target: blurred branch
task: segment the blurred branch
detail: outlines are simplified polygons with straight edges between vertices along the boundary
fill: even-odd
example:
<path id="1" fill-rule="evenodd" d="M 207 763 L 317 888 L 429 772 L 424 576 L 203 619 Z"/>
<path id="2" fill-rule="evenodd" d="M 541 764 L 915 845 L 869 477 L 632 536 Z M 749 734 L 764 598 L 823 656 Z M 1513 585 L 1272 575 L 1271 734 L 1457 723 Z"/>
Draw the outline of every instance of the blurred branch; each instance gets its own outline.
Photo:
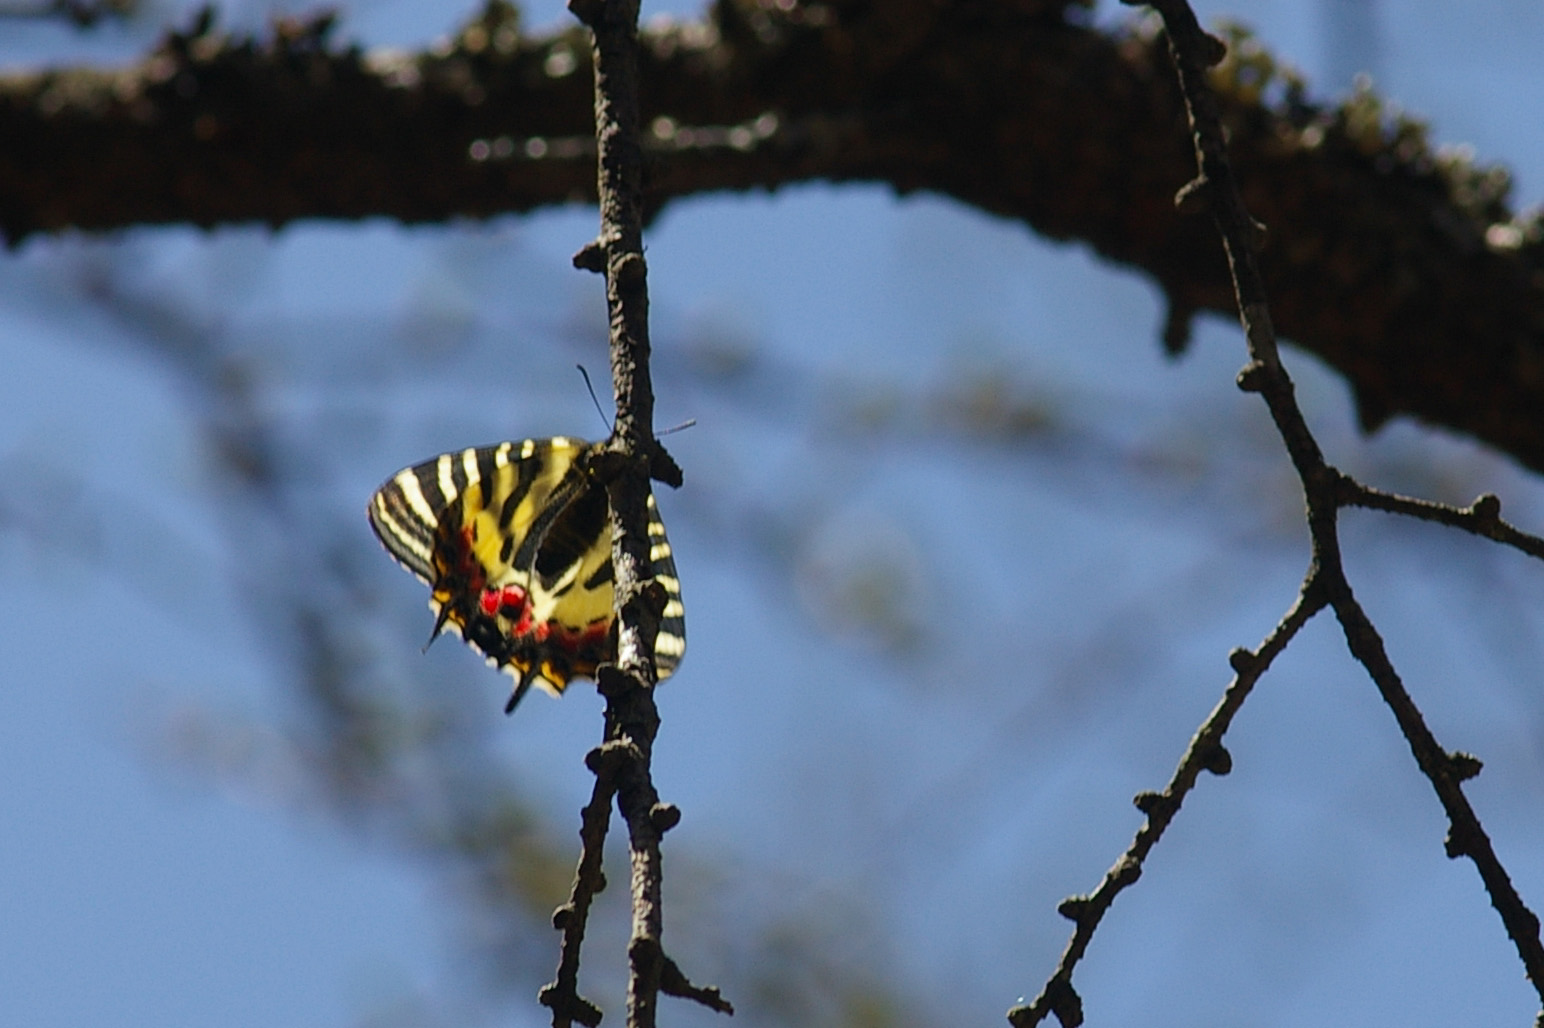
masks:
<path id="1" fill-rule="evenodd" d="M 135 13 L 139 5 L 138 0 L 37 0 L 30 2 L 0 3 L 0 20 L 42 20 L 60 18 L 71 22 L 80 28 L 87 28 L 106 18 L 126 18 Z"/>
<path id="2" fill-rule="evenodd" d="M 722 0 L 698 23 L 663 22 L 643 34 L 640 67 L 648 174 L 645 215 L 682 196 L 814 181 L 887 183 L 900 193 L 927 189 L 1025 224 L 1048 238 L 1083 240 L 1108 260 L 1146 272 L 1169 298 L 1165 343 L 1181 349 L 1197 312 L 1234 310 L 1227 272 L 1203 226 L 1174 216 L 1170 195 L 1189 174 L 1175 135 L 1185 110 L 1151 32 L 1102 32 L 1084 25 L 1081 5 L 1051 0 L 779 4 Z M 13 244 L 37 233 L 164 223 L 219 224 L 387 216 L 406 223 L 488 216 L 595 198 L 587 44 L 577 30 L 525 37 L 512 7 L 495 0 L 454 38 L 419 54 L 330 46 L 331 17 L 281 21 L 263 41 L 218 34 L 207 17 L 167 37 L 140 63 L 116 70 L 62 69 L 0 77 L 0 230 Z M 1321 357 L 1350 381 L 1363 425 L 1371 430 L 1401 413 L 1476 436 L 1538 470 L 1544 466 L 1544 228 L 1508 210 L 1506 173 L 1430 145 L 1419 122 L 1391 117 L 1369 91 L 1333 108 L 1308 103 L 1302 83 L 1253 41 L 1240 36 L 1212 78 L 1253 210 L 1274 227 L 1262 266 L 1280 332 Z"/>
<path id="3" fill-rule="evenodd" d="M 1423 774 L 1428 778 L 1449 819 L 1446 855 L 1472 859 L 1532 983 L 1544 1003 L 1544 956 L 1539 920 L 1519 896 L 1461 786 L 1481 771 L 1481 761 L 1466 753 L 1449 753 L 1440 746 L 1388 657 L 1379 633 L 1357 600 L 1342 567 L 1337 515 L 1344 504 L 1355 502 L 1453 524 L 1530 550 L 1541 541 L 1499 528 L 1499 500 L 1487 495 L 1466 512 L 1367 490 L 1327 463 L 1297 404 L 1292 381 L 1281 362 L 1264 280 L 1255 259 L 1267 230 L 1251 216 L 1234 175 L 1217 98 L 1207 83 L 1207 69 L 1222 63 L 1228 47 L 1201 29 L 1187 0 L 1147 0 L 1162 17 L 1190 123 L 1198 174 L 1175 197 L 1176 206 L 1189 213 L 1208 213 L 1223 241 L 1250 360 L 1237 379 L 1240 389 L 1261 394 L 1303 486 L 1312 553 L 1311 566 L 1293 609 L 1271 637 L 1281 641 L 1269 654 L 1235 650 L 1230 659 L 1239 677 L 1193 741 L 1169 789 L 1163 794 L 1143 793 L 1135 800 L 1149 820 L 1092 896 L 1065 900 L 1058 909 L 1078 926 L 1057 968 L 1036 1000 L 1008 1013 L 1014 1028 L 1029 1028 L 1054 1013 L 1065 1028 L 1075 1028 L 1083 1022 L 1082 1002 L 1071 982 L 1071 974 L 1115 894 L 1140 876 L 1141 862 L 1203 766 L 1225 774 L 1232 764 L 1219 736 L 1247 694 L 1246 673 L 1252 681 L 1307 617 L 1328 604 L 1336 613 L 1352 656 L 1364 666 L 1396 719 Z"/>

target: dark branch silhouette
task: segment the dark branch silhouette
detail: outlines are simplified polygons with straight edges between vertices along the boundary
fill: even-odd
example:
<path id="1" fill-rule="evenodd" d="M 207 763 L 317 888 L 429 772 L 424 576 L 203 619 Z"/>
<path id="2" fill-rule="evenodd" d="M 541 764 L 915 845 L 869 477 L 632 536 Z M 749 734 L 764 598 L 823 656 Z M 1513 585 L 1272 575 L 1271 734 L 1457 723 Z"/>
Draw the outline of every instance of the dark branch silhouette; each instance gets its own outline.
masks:
<path id="1" fill-rule="evenodd" d="M 1198 729 L 1164 791 L 1139 793 L 1133 801 L 1147 818 L 1128 848 L 1107 872 L 1097 888 L 1086 896 L 1068 897 L 1057 909 L 1077 926 L 1057 966 L 1040 993 L 1030 1002 L 1013 1009 L 1008 1016 L 1013 1028 L 1026 1028 L 1040 1023 L 1053 1012 L 1065 1028 L 1083 1023 L 1081 999 L 1072 985 L 1072 974 L 1117 895 L 1140 878 L 1143 862 L 1172 820 L 1204 770 L 1223 776 L 1231 770 L 1231 758 L 1223 743 L 1225 733 L 1257 681 L 1296 634 L 1326 603 L 1321 591 L 1310 581 L 1303 586 L 1295 603 L 1257 650 L 1236 649 L 1228 658 L 1236 671 L 1221 700 Z"/>
<path id="2" fill-rule="evenodd" d="M 813 181 L 886 183 L 900 194 L 927 189 L 1024 224 L 1047 238 L 1082 241 L 1113 262 L 1144 271 L 1169 298 L 1165 344 L 1181 349 L 1195 313 L 1233 311 L 1228 273 L 1202 223 L 1173 216 L 1172 184 L 1189 177 L 1180 134 L 1184 105 L 1150 32 L 1101 32 L 1082 23 L 1082 6 L 1054 0 L 773 4 L 724 0 L 699 22 L 670 24 L 643 34 L 639 69 L 647 171 L 645 215 L 680 197 Z M 418 54 L 361 51 L 331 42 L 332 17 L 282 21 L 262 41 L 220 35 L 207 17 L 168 37 L 139 63 L 118 70 L 61 69 L 0 78 L 0 230 L 13 245 L 36 233 L 174 223 L 205 225 L 384 216 L 408 223 L 491 216 L 595 198 L 588 43 L 577 30 L 525 37 L 512 8 L 494 1 L 447 46 Z M 1352 386 L 1362 424 L 1370 429 L 1403 414 L 1474 436 L 1537 469 L 1544 468 L 1543 234 L 1536 221 L 1515 219 L 1506 205 L 1507 175 L 1433 149 L 1418 122 L 1390 119 L 1372 94 L 1321 107 L 1253 41 L 1241 39 L 1211 77 L 1251 210 L 1273 228 L 1260 260 L 1277 331 L 1335 367 Z"/>
<path id="3" fill-rule="evenodd" d="M 558 976 L 539 996 L 552 1011 L 554 1028 L 577 1022 L 595 1028 L 601 1011 L 577 994 L 577 972 L 590 899 L 605 885 L 600 861 L 613 796 L 628 830 L 632 913 L 628 954 L 627 1025 L 631 1028 L 654 1028 L 660 991 L 696 1000 L 720 1012 L 733 1013 L 716 989 L 693 986 L 664 952 L 661 837 L 681 820 L 678 808 L 661 802 L 651 776 L 652 749 L 660 722 L 652 691 L 656 683 L 655 643 L 666 592 L 652 577 L 647 506 L 650 474 L 679 486 L 682 474 L 654 439 L 646 272 L 642 233 L 642 154 L 638 136 L 637 0 L 571 0 L 571 8 L 593 35 L 594 110 L 600 234 L 574 257 L 576 267 L 605 274 L 610 331 L 610 354 L 617 415 L 607 451 L 589 471 L 607 482 L 612 531 L 617 650 L 617 663 L 600 667 L 596 679 L 606 701 L 604 741 L 586 760 L 597 779 L 591 800 L 582 813 L 582 853 L 569 901 L 556 912 L 553 925 L 564 933 Z"/>
<path id="4" fill-rule="evenodd" d="M 1448 522 L 1538 554 L 1542 541 L 1499 524 L 1497 498 L 1483 496 L 1467 512 L 1369 491 L 1327 463 L 1296 402 L 1293 383 L 1281 361 L 1265 285 L 1256 258 L 1268 230 L 1250 216 L 1231 162 L 1216 96 L 1207 84 L 1207 70 L 1223 61 L 1227 45 L 1202 31 L 1187 0 L 1146 0 L 1161 14 L 1188 115 L 1198 173 L 1175 197 L 1176 206 L 1189 214 L 1208 213 L 1223 243 L 1250 360 L 1238 377 L 1239 387 L 1263 398 L 1304 488 L 1312 553 L 1310 569 L 1294 605 L 1257 653 L 1237 649 L 1229 656 L 1237 677 L 1197 733 L 1164 793 L 1140 793 L 1134 801 L 1148 818 L 1136 838 L 1091 895 L 1067 898 L 1058 909 L 1077 926 L 1057 967 L 1035 999 L 1008 1012 L 1013 1028 L 1029 1028 L 1053 1013 L 1064 1028 L 1083 1024 L 1082 1001 L 1072 984 L 1072 974 L 1115 896 L 1139 878 L 1144 860 L 1203 769 L 1226 775 L 1233 762 L 1221 739 L 1255 681 L 1294 634 L 1316 612 L 1328 605 L 1341 623 L 1351 655 L 1368 671 L 1449 818 L 1446 855 L 1471 858 L 1534 986 L 1544 1005 L 1544 955 L 1539 920 L 1519 896 L 1460 785 L 1480 772 L 1481 762 L 1470 754 L 1447 752 L 1440 746 L 1390 660 L 1376 628 L 1354 596 L 1341 560 L 1337 513 L 1344 504 L 1357 503 Z"/>

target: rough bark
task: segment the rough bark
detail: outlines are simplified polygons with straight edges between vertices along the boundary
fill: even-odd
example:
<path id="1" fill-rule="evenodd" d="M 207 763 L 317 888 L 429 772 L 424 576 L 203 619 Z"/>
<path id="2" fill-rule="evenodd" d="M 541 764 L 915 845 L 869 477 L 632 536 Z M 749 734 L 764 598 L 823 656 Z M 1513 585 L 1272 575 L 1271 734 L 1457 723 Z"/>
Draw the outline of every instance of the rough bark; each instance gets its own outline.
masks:
<path id="1" fill-rule="evenodd" d="M 1176 213 L 1173 195 L 1191 176 L 1182 108 L 1157 39 L 1142 30 L 1112 34 L 1086 26 L 1081 8 L 1047 0 L 837 0 L 826 4 L 731 1 L 693 23 L 658 24 L 644 34 L 641 65 L 651 213 L 677 197 L 811 181 L 886 183 L 900 194 L 925 189 L 1021 222 L 1047 238 L 1082 241 L 1113 262 L 1144 271 L 1167 293 L 1171 311 L 1165 341 L 1182 347 L 1194 312 L 1233 310 L 1220 248 L 1206 220 Z M 381 216 L 412 223 L 477 218 L 594 198 L 588 46 L 579 30 L 534 39 L 521 35 L 511 9 L 495 3 L 446 45 L 421 54 L 368 53 L 331 44 L 327 21 L 282 23 L 263 41 L 227 38 L 203 23 L 169 37 L 146 59 L 120 70 L 64 69 L 0 77 L 0 230 L 13 245 L 33 234 L 166 223 L 224 224 Z M 1430 148 L 1419 125 L 1388 120 L 1370 95 L 1333 109 L 1318 107 L 1249 40 L 1234 39 L 1232 56 L 1214 75 L 1247 205 L 1270 229 L 1261 260 L 1279 333 L 1334 366 L 1352 384 L 1363 423 L 1371 429 L 1402 413 L 1473 436 L 1544 471 L 1544 242 L 1536 222 L 1514 220 L 1505 206 L 1506 176 Z"/>

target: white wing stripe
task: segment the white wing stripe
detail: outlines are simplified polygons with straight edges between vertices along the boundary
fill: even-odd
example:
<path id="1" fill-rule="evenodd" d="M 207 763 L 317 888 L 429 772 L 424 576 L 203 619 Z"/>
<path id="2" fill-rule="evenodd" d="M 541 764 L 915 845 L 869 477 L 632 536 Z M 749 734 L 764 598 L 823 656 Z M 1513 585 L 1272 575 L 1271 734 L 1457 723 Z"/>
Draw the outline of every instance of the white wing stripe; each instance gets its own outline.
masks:
<path id="1" fill-rule="evenodd" d="M 410 509 L 425 525 L 432 529 L 438 526 L 438 519 L 423 493 L 417 475 L 410 470 L 403 472 L 396 477 L 396 483 Z"/>
<path id="2" fill-rule="evenodd" d="M 453 478 L 453 455 L 448 453 L 440 456 L 437 461 L 438 484 L 442 494 L 443 503 L 448 504 L 453 503 L 458 494 Z"/>

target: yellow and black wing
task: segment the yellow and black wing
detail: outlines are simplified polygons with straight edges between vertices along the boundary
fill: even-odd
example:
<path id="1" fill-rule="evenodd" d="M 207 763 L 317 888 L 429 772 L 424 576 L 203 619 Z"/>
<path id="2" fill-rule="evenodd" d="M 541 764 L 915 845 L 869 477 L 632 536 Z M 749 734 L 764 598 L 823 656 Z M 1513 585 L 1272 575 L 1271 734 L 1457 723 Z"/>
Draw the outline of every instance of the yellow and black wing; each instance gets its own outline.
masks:
<path id="1" fill-rule="evenodd" d="M 585 464 L 594 444 L 561 437 L 468 449 L 443 455 L 397 473 L 374 494 L 367 510 L 374 531 L 395 559 L 431 587 L 430 605 L 437 617 L 432 639 L 448 626 L 496 666 L 514 675 L 518 684 L 506 709 L 512 709 L 532 683 L 557 696 L 575 677 L 594 677 L 598 664 L 615 659 L 613 570 L 605 488 L 589 480 Z M 685 651 L 684 610 L 671 549 L 651 493 L 648 503 L 652 572 L 668 596 L 655 648 L 656 669 L 661 680 L 673 672 Z"/>

